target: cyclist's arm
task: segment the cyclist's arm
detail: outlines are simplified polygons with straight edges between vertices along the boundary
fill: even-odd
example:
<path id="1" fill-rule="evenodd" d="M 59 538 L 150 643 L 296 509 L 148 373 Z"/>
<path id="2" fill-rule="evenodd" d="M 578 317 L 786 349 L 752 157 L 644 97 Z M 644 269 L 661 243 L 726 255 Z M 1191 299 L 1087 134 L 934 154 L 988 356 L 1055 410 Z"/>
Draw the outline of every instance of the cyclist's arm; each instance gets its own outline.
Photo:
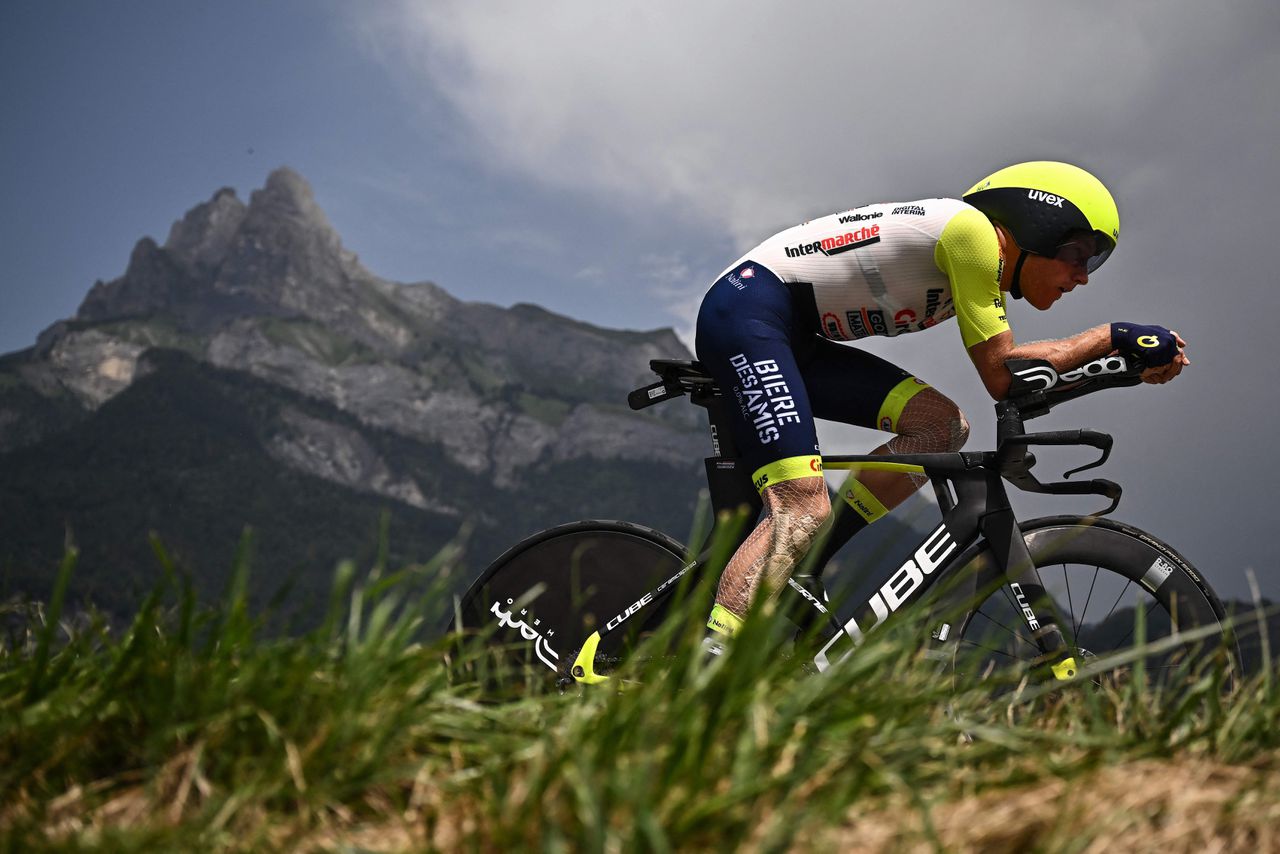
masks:
<path id="1" fill-rule="evenodd" d="M 1012 378 L 1005 364 L 1009 359 L 1039 359 L 1048 361 L 1057 372 L 1067 371 L 1112 352 L 1110 326 L 1104 323 L 1068 338 L 1020 344 L 1016 344 L 1011 331 L 1004 331 L 987 340 L 970 346 L 968 352 L 987 390 L 994 400 L 1002 400 L 1007 394 Z"/>

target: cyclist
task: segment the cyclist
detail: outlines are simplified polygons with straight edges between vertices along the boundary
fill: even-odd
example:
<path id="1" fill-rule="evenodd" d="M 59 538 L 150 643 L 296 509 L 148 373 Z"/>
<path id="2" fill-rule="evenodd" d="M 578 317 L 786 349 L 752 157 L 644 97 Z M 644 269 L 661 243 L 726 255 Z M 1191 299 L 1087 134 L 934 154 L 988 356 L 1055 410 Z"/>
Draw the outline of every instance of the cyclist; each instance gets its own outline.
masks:
<path id="1" fill-rule="evenodd" d="M 891 336 L 928 329 L 954 316 L 965 348 L 987 390 L 996 401 L 1006 396 L 1012 378 L 1004 364 L 1010 358 L 1046 359 L 1060 373 L 1116 351 L 1142 358 L 1145 382 L 1166 383 L 1188 365 L 1183 338 L 1167 327 L 1121 322 L 1100 325 L 1067 338 L 1018 345 L 1005 314 L 1006 293 L 1044 311 L 1088 278 L 1112 254 L 1119 236 L 1119 214 L 1109 190 L 1089 172 L 1065 163 L 1041 161 L 1009 165 L 975 184 L 961 198 L 872 204 L 808 221 L 765 240 L 724 271 L 704 297 L 695 329 L 698 359 L 737 406 L 731 406 L 735 439 L 764 503 L 764 518 L 735 553 L 721 576 L 704 648 L 718 655 L 723 639 L 734 634 L 756 595 L 776 596 L 833 511 L 822 474 L 814 418 L 833 420 L 896 434 L 872 453 L 928 453 L 960 450 L 970 429 L 957 405 L 923 381 L 871 353 L 838 344 L 872 335 Z M 822 558 L 823 562 L 860 530 L 884 515 L 926 482 L 920 475 L 866 470 L 851 473 L 838 492 L 852 512 L 838 512 Z"/>

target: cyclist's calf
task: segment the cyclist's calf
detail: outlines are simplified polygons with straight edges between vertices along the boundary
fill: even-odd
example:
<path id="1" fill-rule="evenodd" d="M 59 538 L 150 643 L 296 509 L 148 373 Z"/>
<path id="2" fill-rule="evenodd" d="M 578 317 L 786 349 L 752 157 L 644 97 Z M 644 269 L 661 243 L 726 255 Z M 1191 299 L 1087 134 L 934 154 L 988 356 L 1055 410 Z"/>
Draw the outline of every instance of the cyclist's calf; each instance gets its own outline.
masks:
<path id="1" fill-rule="evenodd" d="M 812 544 L 819 529 L 831 514 L 831 506 L 824 479 L 820 477 L 806 477 L 774 484 L 763 491 L 766 515 L 732 558 L 721 577 L 715 601 L 738 616 L 745 615 L 756 595 L 776 596 Z"/>

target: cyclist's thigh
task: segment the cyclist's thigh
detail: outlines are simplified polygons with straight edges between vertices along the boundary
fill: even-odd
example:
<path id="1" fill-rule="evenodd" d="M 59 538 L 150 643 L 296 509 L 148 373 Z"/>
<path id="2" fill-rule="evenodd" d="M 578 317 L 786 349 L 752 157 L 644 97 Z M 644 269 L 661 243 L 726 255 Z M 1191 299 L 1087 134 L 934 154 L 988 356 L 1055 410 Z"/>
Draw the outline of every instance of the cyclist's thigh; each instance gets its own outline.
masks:
<path id="1" fill-rule="evenodd" d="M 795 333 L 790 293 L 784 284 L 762 266 L 747 264 L 716 281 L 705 297 L 698 317 L 696 345 L 698 359 L 734 405 L 726 407 L 734 437 L 746 467 L 758 489 L 783 480 L 819 475 L 817 436 L 808 396 L 791 346 Z M 752 269 L 753 276 L 742 277 L 743 269 Z"/>
<path id="2" fill-rule="evenodd" d="M 801 363 L 801 375 L 808 391 L 814 417 L 895 433 L 903 407 L 917 394 L 931 386 L 904 370 L 879 357 L 860 349 L 818 337 L 813 343 L 810 357 Z"/>

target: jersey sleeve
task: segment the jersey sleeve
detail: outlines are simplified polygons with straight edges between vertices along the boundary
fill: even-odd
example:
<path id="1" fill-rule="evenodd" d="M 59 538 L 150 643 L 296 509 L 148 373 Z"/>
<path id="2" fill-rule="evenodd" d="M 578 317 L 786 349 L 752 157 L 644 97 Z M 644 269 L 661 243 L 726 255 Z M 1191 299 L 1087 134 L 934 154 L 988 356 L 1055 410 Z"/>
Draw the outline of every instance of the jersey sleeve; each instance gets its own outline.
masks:
<path id="1" fill-rule="evenodd" d="M 966 208 L 951 218 L 944 227 L 934 250 L 935 263 L 949 278 L 959 326 L 966 349 L 1009 329 L 1003 295 L 999 287 L 1001 268 L 998 238 L 988 218 L 976 209 Z"/>

